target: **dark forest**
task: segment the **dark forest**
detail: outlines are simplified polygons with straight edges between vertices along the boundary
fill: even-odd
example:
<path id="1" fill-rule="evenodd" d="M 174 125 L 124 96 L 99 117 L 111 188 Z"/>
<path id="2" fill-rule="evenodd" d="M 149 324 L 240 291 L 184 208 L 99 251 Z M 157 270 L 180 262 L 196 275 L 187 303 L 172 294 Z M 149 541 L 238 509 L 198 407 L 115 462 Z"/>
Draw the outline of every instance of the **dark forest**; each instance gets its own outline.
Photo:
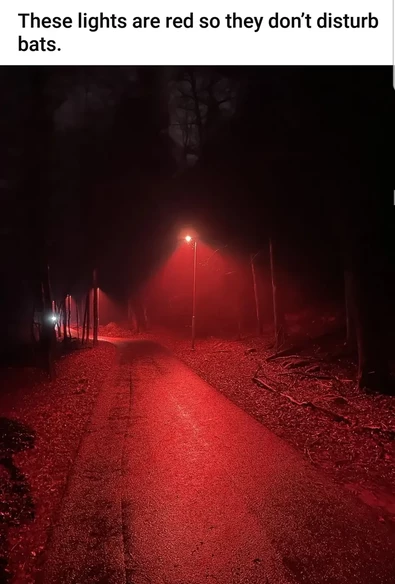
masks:
<path id="1" fill-rule="evenodd" d="M 25 584 L 165 582 L 169 584 L 269 584 L 392 584 L 394 571 L 395 390 L 394 97 L 391 67 L 4 67 L 0 69 L 1 210 L 0 215 L 0 581 Z"/>
<path id="2" fill-rule="evenodd" d="M 51 310 L 52 299 L 61 305 L 67 294 L 85 295 L 96 267 L 100 276 L 100 286 L 121 302 L 140 289 L 172 250 L 177 237 L 176 228 L 190 223 L 210 245 L 226 246 L 241 257 L 267 249 L 269 240 L 274 241 L 277 270 L 284 283 L 278 286 L 279 318 L 296 308 L 286 301 L 296 287 L 303 290 L 302 303 L 343 302 L 345 279 L 360 360 L 361 385 L 388 387 L 390 354 L 393 347 L 393 188 L 391 134 L 393 127 L 393 98 L 390 68 L 99 68 L 19 68 L 2 69 L 2 246 L 2 346 L 6 352 L 12 342 L 30 342 L 35 310 Z"/>

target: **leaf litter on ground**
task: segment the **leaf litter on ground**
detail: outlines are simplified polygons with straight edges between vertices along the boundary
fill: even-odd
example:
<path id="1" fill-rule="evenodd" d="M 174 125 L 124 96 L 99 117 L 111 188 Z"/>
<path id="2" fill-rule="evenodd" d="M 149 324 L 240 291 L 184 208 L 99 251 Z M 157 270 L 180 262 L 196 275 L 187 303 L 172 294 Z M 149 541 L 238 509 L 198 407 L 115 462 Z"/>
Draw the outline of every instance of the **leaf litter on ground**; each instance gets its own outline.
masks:
<path id="1" fill-rule="evenodd" d="M 100 343 L 97 348 L 81 351 L 73 351 L 56 363 L 57 380 L 50 382 L 42 372 L 32 369 L 8 369 L 2 376 L 2 392 L 0 396 L 0 406 L 3 418 L 30 428 L 34 433 L 34 445 L 30 449 L 20 448 L 19 452 L 14 448 L 13 462 L 22 475 L 20 482 L 21 492 L 15 489 L 15 483 L 4 464 L 0 465 L 0 483 L 3 496 L 0 500 L 0 514 L 3 509 L 3 517 L 0 516 L 0 528 L 6 531 L 6 537 L 0 538 L 0 542 L 4 545 L 9 564 L 8 568 L 12 576 L 11 582 L 34 583 L 39 576 L 54 515 L 61 500 L 69 473 L 100 388 L 116 363 L 116 348 L 106 343 Z M 8 510 L 9 517 L 4 516 L 4 509 Z M 2 424 L 0 419 L 0 445 Z"/>
<path id="2" fill-rule="evenodd" d="M 395 522 L 395 437 L 384 431 L 395 427 L 395 396 L 369 394 L 356 387 L 356 367 L 351 358 L 343 358 L 340 351 L 335 358 L 315 345 L 295 355 L 289 350 L 284 358 L 266 360 L 274 354 L 268 337 L 257 338 L 249 337 L 240 341 L 211 338 L 198 340 L 195 351 L 191 351 L 189 339 L 176 338 L 162 330 L 156 337 L 210 384 L 275 433 L 289 442 L 303 453 L 309 461 L 343 485 L 357 485 L 360 498 L 380 511 L 380 517 L 384 516 L 386 521 Z M 259 365 L 264 367 L 263 379 L 270 386 L 277 386 L 297 403 L 312 402 L 329 409 L 339 416 L 337 421 L 320 411 L 307 407 L 301 407 L 277 393 L 259 387 L 251 381 Z M 290 370 L 283 367 L 284 359 L 305 361 L 303 366 Z M 220 353 L 214 351 L 219 348 L 227 351 L 226 358 Z M 341 417 L 352 420 L 351 424 L 344 423 Z M 358 426 L 366 428 L 358 432 Z M 366 496 L 367 492 L 373 493 L 371 497 Z"/>

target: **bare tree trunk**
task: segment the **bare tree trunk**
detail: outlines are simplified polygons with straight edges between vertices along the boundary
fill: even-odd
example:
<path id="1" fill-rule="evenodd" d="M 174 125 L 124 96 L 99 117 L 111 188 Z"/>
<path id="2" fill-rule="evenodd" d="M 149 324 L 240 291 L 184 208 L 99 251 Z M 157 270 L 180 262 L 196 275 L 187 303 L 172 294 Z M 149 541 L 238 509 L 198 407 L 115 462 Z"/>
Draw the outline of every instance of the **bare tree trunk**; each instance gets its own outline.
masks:
<path id="1" fill-rule="evenodd" d="M 371 273 L 367 273 L 363 266 L 353 267 L 350 273 L 350 285 L 352 308 L 352 318 L 355 323 L 358 354 L 358 387 L 376 390 L 383 392 L 392 392 L 393 388 L 390 382 L 390 377 L 387 340 L 385 336 L 385 329 L 384 318 L 381 314 L 382 307 L 377 304 L 377 298 L 374 280 Z"/>
<path id="2" fill-rule="evenodd" d="M 201 117 L 199 98 L 196 84 L 196 80 L 194 71 L 190 70 L 189 74 L 190 78 L 191 90 L 193 98 L 195 113 L 196 122 L 198 133 L 199 145 L 198 150 L 200 154 L 203 144 L 203 128 L 202 115 Z"/>
<path id="3" fill-rule="evenodd" d="M 143 300 L 142 307 L 143 311 L 144 327 L 146 331 L 149 329 L 149 325 L 147 309 L 145 302 Z"/>
<path id="4" fill-rule="evenodd" d="M 56 318 L 55 325 L 55 337 L 56 337 L 60 339 L 62 335 L 61 333 L 60 318 L 60 307 L 55 303 L 57 302 L 53 301 L 53 312 Z"/>
<path id="5" fill-rule="evenodd" d="M 63 341 L 66 342 L 67 342 L 68 338 L 67 329 L 67 296 L 63 301 L 63 311 L 62 315 L 63 329 Z"/>
<path id="6" fill-rule="evenodd" d="M 146 311 L 144 303 L 140 293 L 136 293 L 136 294 L 132 296 L 130 300 L 131 304 L 131 310 L 135 320 L 136 332 L 139 333 L 147 330 L 148 323 Z"/>
<path id="7" fill-rule="evenodd" d="M 260 312 L 260 307 L 258 291 L 257 284 L 255 267 L 254 262 L 255 255 L 251 254 L 251 259 L 250 259 L 253 284 L 254 291 L 255 305 L 257 324 L 258 335 L 262 335 L 262 326 Z"/>
<path id="8" fill-rule="evenodd" d="M 356 347 L 355 329 L 355 325 L 353 321 L 352 314 L 352 304 L 353 300 L 352 295 L 352 275 L 347 267 L 344 271 L 344 278 L 345 300 L 345 306 L 346 328 L 346 344 L 348 348 L 353 349 Z"/>
<path id="9" fill-rule="evenodd" d="M 43 276 L 42 283 L 43 320 L 41 330 L 41 342 L 45 357 L 47 371 L 51 379 L 55 378 L 54 361 L 54 351 L 56 339 L 55 327 L 52 318 L 52 305 L 51 290 L 49 272 L 49 267 L 47 267 Z"/>
<path id="10" fill-rule="evenodd" d="M 128 318 L 129 328 L 135 332 L 137 331 L 138 327 L 138 321 L 136 313 L 135 306 L 134 298 L 132 294 L 130 294 L 128 300 Z"/>
<path id="11" fill-rule="evenodd" d="M 95 269 L 93 273 L 93 345 L 96 346 L 98 342 L 98 330 L 99 322 L 98 301 L 98 297 L 97 274 L 97 270 Z"/>
<path id="12" fill-rule="evenodd" d="M 31 342 L 33 346 L 35 345 L 37 340 L 36 338 L 35 317 L 36 311 L 36 307 L 37 306 L 33 305 L 31 320 L 30 332 L 31 336 Z"/>
<path id="13" fill-rule="evenodd" d="M 79 335 L 79 313 L 78 302 L 76 299 L 76 319 L 77 337 L 78 342 L 80 338 Z"/>
<path id="14" fill-rule="evenodd" d="M 67 299 L 68 301 L 68 334 L 71 341 L 72 334 L 71 336 L 71 295 L 68 295 Z"/>
<path id="15" fill-rule="evenodd" d="M 387 290 L 390 267 L 386 253 L 386 222 L 381 210 L 372 205 L 373 197 L 362 187 L 361 208 L 357 217 L 354 209 L 346 206 L 343 211 L 343 217 L 340 216 L 340 232 L 345 262 L 347 295 L 351 323 L 355 329 L 356 342 L 358 354 L 358 386 L 362 388 L 393 394 L 395 389 L 391 379 L 389 361 L 389 337 L 388 316 L 389 310 Z M 336 220 L 339 226 L 339 217 L 337 213 Z"/>
<path id="16" fill-rule="evenodd" d="M 90 336 L 90 299 L 91 291 L 89 288 L 89 290 L 86 297 L 86 338 L 87 344 L 89 344 Z"/>
<path id="17" fill-rule="evenodd" d="M 136 301 L 134 304 L 135 308 L 134 313 L 135 313 L 136 323 L 136 332 L 139 334 L 141 331 L 141 322 L 138 306 L 136 306 Z"/>
<path id="18" fill-rule="evenodd" d="M 27 78 L 29 82 L 26 103 L 30 110 L 26 122 L 24 174 L 24 184 L 25 201 L 31 219 L 29 225 L 34 253 L 35 268 L 37 272 L 37 282 L 41 285 L 42 319 L 40 335 L 40 342 L 45 358 L 45 366 L 51 378 L 54 378 L 54 354 L 56 338 L 55 327 L 52 317 L 52 299 L 49 269 L 49 244 L 52 222 L 50 217 L 51 199 L 49 157 L 52 132 L 52 117 L 46 91 L 51 72 L 51 68 L 39 67 L 32 67 Z"/>
<path id="19" fill-rule="evenodd" d="M 87 314 L 87 302 L 85 298 L 85 303 L 83 304 L 84 314 L 83 320 L 82 337 L 82 344 L 84 344 L 86 340 L 86 332 Z"/>
<path id="20" fill-rule="evenodd" d="M 275 270 L 274 251 L 274 247 L 272 239 L 270 238 L 269 243 L 271 277 L 272 285 L 273 307 L 274 333 L 274 339 L 275 351 L 276 353 L 285 342 L 285 320 L 283 311 L 279 304 L 277 282 L 277 278 Z"/>

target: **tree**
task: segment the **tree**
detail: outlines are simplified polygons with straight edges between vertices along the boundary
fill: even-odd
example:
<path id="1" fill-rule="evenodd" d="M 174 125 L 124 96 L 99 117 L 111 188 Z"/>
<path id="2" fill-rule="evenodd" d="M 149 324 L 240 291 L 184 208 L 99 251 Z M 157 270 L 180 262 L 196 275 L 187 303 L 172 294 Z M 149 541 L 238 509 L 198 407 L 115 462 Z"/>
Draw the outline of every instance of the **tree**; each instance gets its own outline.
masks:
<path id="1" fill-rule="evenodd" d="M 237 89 L 236 83 L 214 69 L 208 69 L 188 67 L 179 69 L 174 72 L 173 77 L 169 84 L 169 94 L 171 125 L 171 135 L 176 143 L 181 147 L 183 166 L 188 166 L 189 161 L 195 162 L 201 155 L 205 144 L 218 129 L 222 122 L 234 112 Z"/>
<path id="2" fill-rule="evenodd" d="M 93 273 L 93 345 L 96 346 L 98 342 L 99 315 L 98 296 L 97 270 L 95 269 Z"/>
<path id="3" fill-rule="evenodd" d="M 283 306 L 280 303 L 280 295 L 278 289 L 277 275 L 275 261 L 275 256 L 273 240 L 271 238 L 269 242 L 270 263 L 270 267 L 272 287 L 273 311 L 274 335 L 274 347 L 276 354 L 285 343 L 285 315 Z"/>
<path id="4" fill-rule="evenodd" d="M 30 230 L 32 240 L 35 250 L 35 263 L 38 278 L 41 284 L 42 317 L 41 328 L 41 344 L 45 358 L 46 367 L 50 376 L 54 377 L 54 349 L 56 340 L 54 323 L 52 319 L 52 295 L 49 268 L 49 264 L 51 228 L 50 215 L 50 197 L 49 158 L 50 147 L 53 130 L 51 111 L 49 107 L 47 89 L 52 69 L 37 67 L 29 71 L 30 83 L 30 91 L 29 100 L 30 110 L 28 120 L 27 139 L 25 157 L 25 182 L 24 187 L 27 193 L 33 193 L 33 200 Z"/>

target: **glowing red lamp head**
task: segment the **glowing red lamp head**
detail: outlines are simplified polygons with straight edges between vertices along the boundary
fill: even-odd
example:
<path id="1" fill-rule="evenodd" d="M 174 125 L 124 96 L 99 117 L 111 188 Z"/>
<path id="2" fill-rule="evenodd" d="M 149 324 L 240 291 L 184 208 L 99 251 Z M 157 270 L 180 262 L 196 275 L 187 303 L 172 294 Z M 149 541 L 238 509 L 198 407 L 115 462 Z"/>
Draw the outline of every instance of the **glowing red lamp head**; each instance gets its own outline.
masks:
<path id="1" fill-rule="evenodd" d="M 188 234 L 185 238 L 185 239 L 188 243 L 192 241 L 192 237 L 189 235 Z"/>

